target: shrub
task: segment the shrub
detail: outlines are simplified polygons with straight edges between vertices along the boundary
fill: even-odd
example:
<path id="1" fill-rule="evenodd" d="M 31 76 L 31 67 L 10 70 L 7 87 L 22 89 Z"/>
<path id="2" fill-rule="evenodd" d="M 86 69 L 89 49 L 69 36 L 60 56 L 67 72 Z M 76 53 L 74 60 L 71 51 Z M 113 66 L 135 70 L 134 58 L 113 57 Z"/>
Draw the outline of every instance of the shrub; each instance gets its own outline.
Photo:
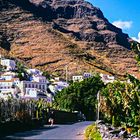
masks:
<path id="1" fill-rule="evenodd" d="M 92 125 L 88 126 L 85 131 L 85 136 L 87 139 L 94 140 L 102 140 L 102 138 L 99 132 L 99 130 L 98 132 L 95 124 Z"/>

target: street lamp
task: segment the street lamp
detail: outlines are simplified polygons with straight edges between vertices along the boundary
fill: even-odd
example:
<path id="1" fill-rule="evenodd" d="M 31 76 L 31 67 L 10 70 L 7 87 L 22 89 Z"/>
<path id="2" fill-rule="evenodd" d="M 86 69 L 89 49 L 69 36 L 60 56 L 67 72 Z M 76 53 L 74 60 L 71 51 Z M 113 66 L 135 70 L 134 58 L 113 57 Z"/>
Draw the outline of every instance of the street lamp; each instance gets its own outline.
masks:
<path id="1" fill-rule="evenodd" d="M 97 131 L 98 120 L 99 122 L 99 117 L 100 113 L 99 115 L 100 109 L 100 91 L 98 91 L 97 96 L 97 112 L 96 116 L 97 114 L 96 121 L 96 129 Z"/>
<path id="2" fill-rule="evenodd" d="M 100 92 L 98 90 L 97 97 L 97 103 L 98 101 L 97 106 L 97 120 L 99 120 L 99 117 L 100 113 L 99 115 L 100 109 Z"/>

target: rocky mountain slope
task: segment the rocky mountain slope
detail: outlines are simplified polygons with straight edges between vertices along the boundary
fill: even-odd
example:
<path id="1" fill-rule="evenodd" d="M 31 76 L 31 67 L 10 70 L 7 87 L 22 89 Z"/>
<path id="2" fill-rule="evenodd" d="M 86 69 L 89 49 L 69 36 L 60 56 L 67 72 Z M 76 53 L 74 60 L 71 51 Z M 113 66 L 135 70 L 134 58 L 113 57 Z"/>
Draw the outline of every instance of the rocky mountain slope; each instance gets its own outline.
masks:
<path id="1" fill-rule="evenodd" d="M 36 67 L 40 69 L 55 73 L 55 74 L 64 75 L 66 66 L 67 66 L 68 72 L 69 75 L 76 74 L 86 71 L 107 72 L 120 75 L 124 75 L 127 73 L 136 74 L 134 75 L 138 76 L 138 69 L 137 64 L 135 60 L 135 54 L 131 51 L 130 46 L 129 38 L 127 34 L 122 33 L 122 30 L 112 25 L 104 16 L 100 9 L 83 0 L 0 0 L 0 36 L 1 54 L 9 56 L 18 59 L 33 67 Z"/>

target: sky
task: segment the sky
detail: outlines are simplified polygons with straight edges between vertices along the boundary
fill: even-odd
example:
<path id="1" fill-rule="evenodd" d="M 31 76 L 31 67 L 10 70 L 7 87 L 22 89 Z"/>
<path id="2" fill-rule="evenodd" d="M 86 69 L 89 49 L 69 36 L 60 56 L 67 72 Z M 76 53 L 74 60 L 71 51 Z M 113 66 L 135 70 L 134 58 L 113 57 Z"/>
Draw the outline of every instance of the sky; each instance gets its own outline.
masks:
<path id="1" fill-rule="evenodd" d="M 109 22 L 118 27 L 122 29 L 124 33 L 127 33 L 130 37 L 139 42 L 140 42 L 140 0 L 86 0 L 93 4 L 93 6 L 100 8 L 104 15 L 109 21 Z"/>

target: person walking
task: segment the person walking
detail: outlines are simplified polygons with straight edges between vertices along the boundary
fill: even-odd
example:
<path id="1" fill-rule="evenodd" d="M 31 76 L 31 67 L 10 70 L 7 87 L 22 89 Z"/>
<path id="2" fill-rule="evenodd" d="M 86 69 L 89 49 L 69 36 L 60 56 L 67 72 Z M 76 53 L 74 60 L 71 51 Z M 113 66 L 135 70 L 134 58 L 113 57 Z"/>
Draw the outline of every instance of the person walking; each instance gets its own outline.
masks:
<path id="1" fill-rule="evenodd" d="M 55 114 L 54 116 L 54 111 L 51 111 L 49 116 L 49 120 L 48 120 L 50 124 L 50 126 L 53 126 L 54 122 Z"/>

